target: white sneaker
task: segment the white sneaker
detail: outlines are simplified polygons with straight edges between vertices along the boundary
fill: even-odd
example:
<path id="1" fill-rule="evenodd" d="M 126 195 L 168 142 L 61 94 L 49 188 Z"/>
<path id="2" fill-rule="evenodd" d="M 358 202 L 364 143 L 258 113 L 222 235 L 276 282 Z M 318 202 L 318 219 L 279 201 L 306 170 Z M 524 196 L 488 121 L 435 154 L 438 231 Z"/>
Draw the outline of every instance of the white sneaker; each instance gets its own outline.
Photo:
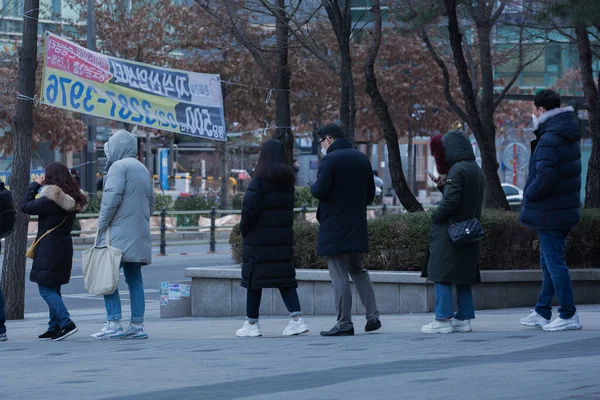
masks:
<path id="1" fill-rule="evenodd" d="M 470 323 L 470 320 L 464 320 L 462 321 L 455 318 L 452 318 L 451 323 L 454 330 L 454 332 L 459 332 L 463 333 L 467 332 L 471 332 L 472 330 Z"/>
<path id="2" fill-rule="evenodd" d="M 124 332 L 122 327 L 120 323 L 112 324 L 107 322 L 100 331 L 91 335 L 92 338 L 99 340 L 105 340 L 113 338 L 118 339 L 122 336 Z"/>
<path id="3" fill-rule="evenodd" d="M 430 334 L 441 333 L 453 333 L 454 329 L 451 320 L 445 321 L 441 321 L 435 320 L 428 325 L 424 325 L 421 329 L 422 333 Z"/>
<path id="4" fill-rule="evenodd" d="M 577 330 L 582 329 L 582 325 L 580 323 L 579 318 L 577 312 L 569 319 L 563 319 L 559 317 L 550 323 L 544 326 L 543 329 L 544 331 L 551 332 L 571 330 Z"/>
<path id="5" fill-rule="evenodd" d="M 528 317 L 520 319 L 519 323 L 525 326 L 541 328 L 550 323 L 550 321 L 546 319 L 541 316 L 536 312 L 532 310 L 533 311 Z"/>
<path id="6" fill-rule="evenodd" d="M 236 332 L 236 336 L 241 337 L 257 337 L 262 336 L 262 333 L 260 329 L 259 323 L 251 324 L 247 321 L 245 321 L 241 329 L 237 330 Z"/>
<path id="7" fill-rule="evenodd" d="M 285 336 L 291 336 L 298 335 L 309 332 L 309 330 L 303 319 L 304 318 L 300 318 L 296 321 L 293 319 L 289 322 L 286 328 L 284 329 L 282 334 Z"/>

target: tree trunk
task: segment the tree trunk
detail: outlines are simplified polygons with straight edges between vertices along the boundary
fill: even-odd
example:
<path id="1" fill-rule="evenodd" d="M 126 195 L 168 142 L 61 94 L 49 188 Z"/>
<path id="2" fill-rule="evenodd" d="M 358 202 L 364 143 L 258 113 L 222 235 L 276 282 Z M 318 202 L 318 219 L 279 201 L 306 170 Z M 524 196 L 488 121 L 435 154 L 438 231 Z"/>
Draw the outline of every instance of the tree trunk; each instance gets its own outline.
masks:
<path id="1" fill-rule="evenodd" d="M 289 20 L 288 15 L 285 9 L 285 0 L 277 0 L 276 32 L 277 48 L 276 87 L 277 91 L 276 98 L 276 123 L 277 127 L 274 134 L 274 138 L 284 143 L 289 163 L 293 163 L 294 141 L 294 137 L 291 128 L 290 89 L 290 82 L 291 76 L 288 59 L 289 49 Z"/>
<path id="2" fill-rule="evenodd" d="M 218 147 L 219 151 L 220 171 L 221 180 L 220 185 L 220 202 L 219 207 L 222 209 L 227 209 L 229 204 L 228 192 L 229 186 L 228 157 L 227 144 L 226 142 L 219 142 Z"/>
<path id="3" fill-rule="evenodd" d="M 587 27 L 582 24 L 577 24 L 575 28 L 580 64 L 581 77 L 585 96 L 589 111 L 590 130 L 592 139 L 592 150 L 588 166 L 585 191 L 586 193 L 584 205 L 585 208 L 600 208 L 600 103 L 599 92 L 594 79 L 592 64 L 592 52 L 588 34 Z M 600 73 L 598 83 L 600 86 Z"/>
<path id="4" fill-rule="evenodd" d="M 352 27 L 353 26 L 351 12 L 352 1 L 348 0 L 344 2 L 322 0 L 322 4 L 327 13 L 337 40 L 341 59 L 340 72 L 341 89 L 340 116 L 341 123 L 347 138 L 353 145 L 355 141 L 355 125 L 356 111 L 355 88 L 352 73 L 352 59 L 350 46 Z"/>
<path id="5" fill-rule="evenodd" d="M 346 134 L 346 138 L 352 143 L 355 144 L 355 125 L 356 111 L 355 88 L 352 73 L 352 60 L 351 58 L 349 44 L 347 44 L 342 54 L 342 66 L 340 78 L 341 82 L 341 89 L 340 116 L 342 126 Z"/>
<path id="6" fill-rule="evenodd" d="M 17 105 L 16 115 L 14 119 L 14 146 L 12 171 L 9 182 L 15 205 L 16 213 L 15 229 L 13 234 L 6 239 L 4 262 L 2 268 L 2 289 L 5 298 L 6 314 L 8 319 L 24 319 L 26 261 L 25 254 L 27 245 L 28 217 L 20 211 L 21 197 L 28 187 L 30 180 L 30 164 L 32 144 L 33 116 L 34 101 L 19 99 Z M 35 78 L 37 66 L 37 37 L 39 6 L 39 0 L 24 0 L 24 14 L 29 17 L 23 19 L 23 42 L 19 52 L 18 84 L 20 93 L 27 97 L 33 98 L 35 94 Z"/>
<path id="7" fill-rule="evenodd" d="M 496 145 L 496 131 L 494 117 L 495 105 L 493 64 L 490 33 L 491 27 L 488 18 L 484 15 L 477 19 L 477 29 L 479 42 L 480 64 L 482 77 L 481 82 L 481 100 L 479 108 L 483 130 L 481 136 L 481 140 L 477 139 L 481 151 L 482 159 L 482 169 L 486 178 L 486 188 L 485 203 L 488 208 L 499 208 L 510 209 L 504 192 L 501 186 L 501 182 L 498 174 L 499 164 L 497 160 Z"/>
<path id="8" fill-rule="evenodd" d="M 448 28 L 450 43 L 468 118 L 467 123 L 474 134 L 480 149 L 482 157 L 482 169 L 485 175 L 487 184 L 486 207 L 509 209 L 508 202 L 502 190 L 498 173 L 498 165 L 495 147 L 495 131 L 493 117 L 493 101 L 490 109 L 487 102 L 481 105 L 486 107 L 481 116 L 479 114 L 476 95 L 473 91 L 472 81 L 469 75 L 469 68 L 466 62 L 462 46 L 462 37 L 458 20 L 456 6 L 456 0 L 444 0 L 448 22 Z M 490 82 L 483 81 L 490 76 L 483 76 L 481 84 L 483 88 L 487 86 L 486 96 L 493 96 L 493 74 Z M 486 56 L 485 59 L 491 62 L 491 52 L 488 59 L 487 54 L 490 50 L 488 33 L 487 38 L 487 46 L 485 42 L 486 37 L 483 38 L 484 44 L 479 53 Z M 489 70 L 483 67 L 482 72 L 489 74 Z"/>
<path id="9" fill-rule="evenodd" d="M 423 207 L 414 196 L 407 184 L 405 176 L 403 172 L 398 140 L 397 132 L 389 112 L 387 104 L 379 91 L 374 68 L 381 42 L 382 30 L 382 23 L 380 1 L 374 0 L 372 8 L 374 16 L 374 25 L 372 41 L 368 51 L 367 59 L 365 63 L 366 89 L 379 120 L 382 131 L 387 142 L 389 159 L 389 167 L 393 185 L 400 201 L 404 208 L 409 212 L 423 211 Z"/>

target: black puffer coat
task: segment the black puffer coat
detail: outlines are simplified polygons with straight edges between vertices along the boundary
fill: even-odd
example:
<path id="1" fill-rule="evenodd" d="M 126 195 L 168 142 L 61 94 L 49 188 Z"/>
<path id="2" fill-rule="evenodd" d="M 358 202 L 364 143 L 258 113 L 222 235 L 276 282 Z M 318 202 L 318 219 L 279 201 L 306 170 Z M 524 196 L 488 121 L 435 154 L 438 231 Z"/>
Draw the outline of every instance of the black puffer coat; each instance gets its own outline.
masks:
<path id="1" fill-rule="evenodd" d="M 293 220 L 294 216 L 293 210 L 294 204 L 294 185 L 265 181 L 259 178 L 253 178 L 243 199 L 240 228 L 243 238 L 242 286 L 249 289 L 298 287 L 295 277 Z"/>
<path id="2" fill-rule="evenodd" d="M 551 110 L 542 114 L 538 128 L 535 132 L 536 138 L 531 144 L 532 154 L 529 166 L 529 173 L 523 196 L 524 200 L 520 218 L 521 223 L 532 228 L 540 230 L 557 230 L 571 227 L 580 222 L 581 188 L 581 160 L 580 141 L 581 137 L 577 120 L 572 107 L 564 107 Z"/>
<path id="3" fill-rule="evenodd" d="M 60 225 L 59 227 L 44 237 L 36 246 L 36 254 L 30 276 L 31 281 L 49 286 L 62 285 L 68 283 L 71 275 L 73 252 L 71 233 L 77 212 L 85 211 L 86 207 L 78 206 L 73 198 L 62 191 L 58 186 L 50 185 L 42 187 L 34 181 L 26 192 L 22 201 L 22 211 L 28 215 L 39 215 L 38 226 L 38 232 L 36 240 L 49 230 Z M 39 191 L 40 197 L 36 199 Z"/>

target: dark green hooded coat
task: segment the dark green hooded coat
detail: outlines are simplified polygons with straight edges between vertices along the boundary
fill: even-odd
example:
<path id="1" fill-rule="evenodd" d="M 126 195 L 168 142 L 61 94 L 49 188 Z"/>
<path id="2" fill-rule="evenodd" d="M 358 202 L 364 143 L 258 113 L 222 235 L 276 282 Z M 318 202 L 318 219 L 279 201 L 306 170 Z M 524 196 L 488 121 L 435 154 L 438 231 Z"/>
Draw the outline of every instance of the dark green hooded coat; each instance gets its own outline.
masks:
<path id="1" fill-rule="evenodd" d="M 450 224 L 481 216 L 481 207 L 484 197 L 484 178 L 481 170 L 476 161 L 471 143 L 461 131 L 451 131 L 444 135 L 442 141 L 446 158 L 450 167 L 443 190 L 443 198 L 440 204 L 432 214 L 432 220 L 429 253 L 428 259 L 423 272 L 423 276 L 434 282 L 452 284 L 472 284 L 480 282 L 479 262 L 480 242 L 474 242 L 463 244 L 454 244 L 451 240 L 447 229 Z"/>

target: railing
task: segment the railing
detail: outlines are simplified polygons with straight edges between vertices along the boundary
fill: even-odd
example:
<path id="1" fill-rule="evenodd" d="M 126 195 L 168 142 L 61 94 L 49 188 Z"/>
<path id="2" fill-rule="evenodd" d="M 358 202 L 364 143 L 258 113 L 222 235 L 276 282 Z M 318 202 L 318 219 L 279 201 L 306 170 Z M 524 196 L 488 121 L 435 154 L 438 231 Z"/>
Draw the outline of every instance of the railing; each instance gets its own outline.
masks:
<path id="1" fill-rule="evenodd" d="M 217 244 L 227 244 L 229 240 L 217 240 L 217 231 L 225 231 L 233 229 L 234 225 L 223 225 L 217 226 L 217 220 L 218 216 L 232 215 L 237 215 L 241 214 L 241 210 L 221 210 L 213 207 L 209 210 L 200 210 L 172 211 L 164 209 L 153 213 L 153 217 L 160 217 L 160 222 L 159 227 L 151 227 L 151 233 L 159 234 L 159 255 L 162 256 L 166 255 L 167 240 L 169 230 L 173 230 L 177 233 L 194 232 L 200 232 L 204 230 L 210 234 L 208 240 L 191 240 L 169 241 L 168 246 L 209 245 L 209 253 L 215 253 Z M 167 217 L 176 217 L 185 216 L 191 219 L 195 216 L 208 216 L 210 223 L 208 226 L 197 225 L 181 226 L 178 220 L 173 228 L 167 226 Z M 370 211 L 375 211 L 375 214 L 381 216 L 394 213 L 404 213 L 405 209 L 401 206 L 389 206 L 385 204 L 381 206 L 371 206 L 367 208 Z M 306 220 L 307 214 L 316 212 L 318 208 L 302 206 L 304 207 L 294 208 L 294 213 L 300 216 L 301 219 Z M 72 230 L 72 236 L 87 235 L 91 235 L 96 234 L 96 230 Z M 81 220 L 98 218 L 100 214 L 94 213 L 77 214 L 77 220 Z M 36 233 L 30 232 L 28 235 L 30 239 L 35 237 Z M 37 221 L 38 216 L 32 216 L 30 221 Z"/>

